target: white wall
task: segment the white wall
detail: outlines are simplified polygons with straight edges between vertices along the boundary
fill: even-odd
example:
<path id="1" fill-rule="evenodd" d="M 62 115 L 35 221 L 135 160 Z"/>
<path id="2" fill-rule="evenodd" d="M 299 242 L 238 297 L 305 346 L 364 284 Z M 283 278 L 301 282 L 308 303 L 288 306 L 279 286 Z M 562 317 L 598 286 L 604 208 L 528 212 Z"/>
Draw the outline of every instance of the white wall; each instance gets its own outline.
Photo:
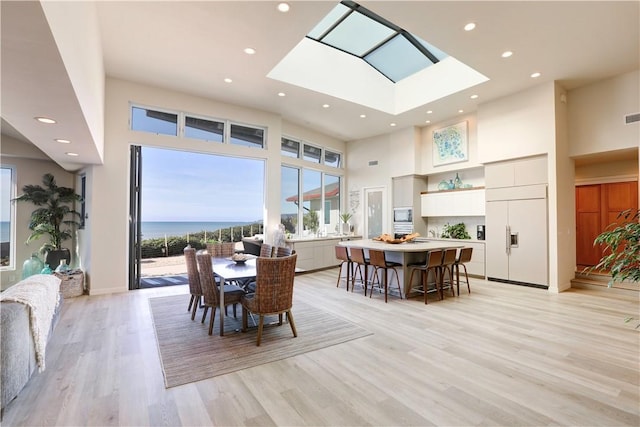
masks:
<path id="1" fill-rule="evenodd" d="M 42 176 L 47 173 L 53 174 L 56 180 L 57 185 L 74 188 L 74 175 L 64 170 L 33 145 L 19 141 L 2 134 L 0 144 L 2 165 L 10 165 L 16 167 L 16 196 L 22 195 L 22 188 L 26 185 L 42 185 Z M 15 263 L 15 270 L 4 270 L 1 275 L 1 288 L 4 289 L 21 279 L 23 262 L 28 259 L 33 252 L 38 252 L 41 246 L 48 241 L 46 235 L 26 245 L 25 243 L 31 232 L 28 228 L 31 214 L 36 208 L 33 204 L 26 202 L 16 203 Z M 73 253 L 74 243 L 70 241 L 65 241 L 62 246 L 72 250 L 72 266 L 78 265 L 77 259 Z M 42 253 L 38 256 L 43 259 Z"/>
<path id="2" fill-rule="evenodd" d="M 476 114 L 468 114 L 459 116 L 421 128 L 420 174 L 436 174 L 464 169 L 481 167 L 478 145 L 478 120 Z M 433 167 L 433 131 L 453 125 L 464 121 L 467 121 L 468 137 L 468 161 L 438 166 Z"/>
<path id="3" fill-rule="evenodd" d="M 107 79 L 105 119 L 105 165 L 89 167 L 91 176 L 90 191 L 93 195 L 92 204 L 88 209 L 91 221 L 88 242 L 90 249 L 84 252 L 91 258 L 85 261 L 91 268 L 88 274 L 91 285 L 91 294 L 101 294 L 127 290 L 128 272 L 129 150 L 131 144 L 187 150 L 197 152 L 264 159 L 266 163 L 265 178 L 266 199 L 265 204 L 265 227 L 268 233 L 280 223 L 280 141 L 283 126 L 280 116 L 270 113 L 218 102 L 208 99 L 116 79 Z M 129 130 L 130 103 L 176 111 L 180 111 L 252 125 L 267 127 L 267 149 L 263 150 L 227 144 L 213 144 L 205 141 Z M 346 152 L 342 142 L 325 136 L 322 142 L 341 152 Z M 288 130 L 292 133 L 301 132 L 299 127 L 288 123 Z M 319 135 L 306 130 L 301 137 L 311 136 L 314 140 Z"/>
<path id="4" fill-rule="evenodd" d="M 104 102 L 105 74 L 100 33 L 95 2 L 74 2 L 40 1 L 41 5 L 44 12 L 78 100 L 100 157 L 103 158 L 104 142 Z"/>
<path id="5" fill-rule="evenodd" d="M 640 71 L 637 70 L 570 91 L 567 96 L 568 100 L 568 113 L 570 152 L 571 157 L 631 148 L 638 148 L 640 144 L 640 122 L 626 125 L 623 118 L 627 114 L 640 113 Z"/>
<path id="6" fill-rule="evenodd" d="M 521 92 L 479 105 L 477 116 L 478 124 L 478 154 L 480 163 L 487 163 L 537 155 L 546 154 L 553 149 L 555 138 L 554 82 L 542 84 Z"/>

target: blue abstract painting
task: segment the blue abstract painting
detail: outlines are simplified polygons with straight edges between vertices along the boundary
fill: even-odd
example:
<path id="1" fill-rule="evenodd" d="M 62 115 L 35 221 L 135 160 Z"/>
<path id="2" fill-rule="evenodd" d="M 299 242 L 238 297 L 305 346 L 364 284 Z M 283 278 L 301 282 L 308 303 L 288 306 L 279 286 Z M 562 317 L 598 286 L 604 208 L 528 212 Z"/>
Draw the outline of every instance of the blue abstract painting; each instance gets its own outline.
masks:
<path id="1" fill-rule="evenodd" d="M 464 161 L 468 160 L 467 125 L 467 121 L 463 122 L 433 131 L 433 165 L 436 166 Z"/>

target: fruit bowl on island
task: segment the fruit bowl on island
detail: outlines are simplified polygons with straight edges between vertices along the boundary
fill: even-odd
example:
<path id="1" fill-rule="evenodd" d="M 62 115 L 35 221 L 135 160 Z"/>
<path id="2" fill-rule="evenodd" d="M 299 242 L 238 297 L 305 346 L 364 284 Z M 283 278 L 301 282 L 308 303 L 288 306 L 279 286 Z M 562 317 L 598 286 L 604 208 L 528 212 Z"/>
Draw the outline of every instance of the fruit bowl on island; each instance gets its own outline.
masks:
<path id="1" fill-rule="evenodd" d="M 412 241 L 421 235 L 418 233 L 413 233 L 405 235 L 401 238 L 396 239 L 393 235 L 387 234 L 383 234 L 377 237 L 373 238 L 373 240 L 391 244 L 398 244 Z"/>

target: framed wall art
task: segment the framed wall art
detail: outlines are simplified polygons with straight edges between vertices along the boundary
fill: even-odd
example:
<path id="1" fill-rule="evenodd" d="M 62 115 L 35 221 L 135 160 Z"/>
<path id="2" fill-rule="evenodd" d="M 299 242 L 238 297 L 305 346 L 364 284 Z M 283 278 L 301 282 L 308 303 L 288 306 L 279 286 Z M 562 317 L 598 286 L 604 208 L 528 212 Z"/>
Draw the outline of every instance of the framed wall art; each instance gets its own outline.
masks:
<path id="1" fill-rule="evenodd" d="M 444 128 L 433 131 L 433 166 L 437 166 L 459 162 L 468 161 L 468 149 L 467 126 L 467 120 Z"/>

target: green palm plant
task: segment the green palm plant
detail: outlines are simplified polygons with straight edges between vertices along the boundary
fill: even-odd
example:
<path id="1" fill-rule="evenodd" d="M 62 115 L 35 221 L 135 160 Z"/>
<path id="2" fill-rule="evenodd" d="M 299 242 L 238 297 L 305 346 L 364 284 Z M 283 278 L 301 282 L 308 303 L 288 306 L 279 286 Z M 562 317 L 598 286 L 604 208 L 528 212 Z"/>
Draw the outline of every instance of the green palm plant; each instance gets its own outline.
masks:
<path id="1" fill-rule="evenodd" d="M 39 249 L 43 253 L 54 250 L 62 250 L 62 242 L 72 238 L 73 228 L 79 226 L 80 213 L 72 209 L 71 204 L 82 201 L 82 197 L 71 188 L 58 186 L 52 174 L 44 174 L 42 181 L 42 185 L 26 185 L 22 187 L 23 194 L 13 200 L 20 202 L 30 202 L 39 207 L 32 212 L 28 228 L 32 231 L 26 242 L 27 244 L 45 235 L 49 235 L 49 240 Z"/>

